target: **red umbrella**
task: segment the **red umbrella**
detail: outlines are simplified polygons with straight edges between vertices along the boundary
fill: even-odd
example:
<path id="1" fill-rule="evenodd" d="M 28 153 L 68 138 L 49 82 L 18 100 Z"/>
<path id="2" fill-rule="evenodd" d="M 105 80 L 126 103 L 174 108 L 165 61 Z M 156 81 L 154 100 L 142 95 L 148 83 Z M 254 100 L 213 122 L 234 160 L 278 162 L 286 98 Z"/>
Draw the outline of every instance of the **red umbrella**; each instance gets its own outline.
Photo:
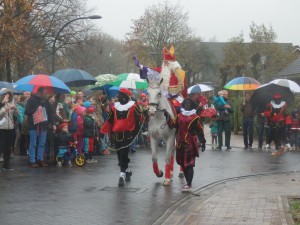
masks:
<path id="1" fill-rule="evenodd" d="M 217 112 L 215 108 L 208 108 L 204 109 L 202 112 L 201 110 L 200 117 L 206 117 L 211 118 L 215 116 L 216 116 Z"/>

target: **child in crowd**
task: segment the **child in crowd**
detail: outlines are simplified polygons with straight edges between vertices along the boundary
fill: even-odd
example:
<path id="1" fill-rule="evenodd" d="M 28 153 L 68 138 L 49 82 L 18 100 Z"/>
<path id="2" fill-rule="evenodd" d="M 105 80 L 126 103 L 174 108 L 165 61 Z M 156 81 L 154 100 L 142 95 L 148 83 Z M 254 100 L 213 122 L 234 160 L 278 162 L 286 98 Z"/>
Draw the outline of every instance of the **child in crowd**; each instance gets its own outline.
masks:
<path id="1" fill-rule="evenodd" d="M 291 128 L 292 129 L 288 130 L 287 136 L 288 135 L 290 143 L 292 150 L 294 150 L 298 149 L 299 145 L 299 137 L 298 133 L 300 130 L 300 126 L 298 110 L 297 109 L 293 109 L 291 115 Z"/>
<path id="2" fill-rule="evenodd" d="M 95 110 L 94 106 L 89 106 L 85 103 L 86 108 L 84 117 L 83 118 L 83 129 L 84 151 L 87 161 L 85 162 L 90 163 L 95 163 L 98 161 L 94 159 L 93 160 L 93 155 L 95 144 L 94 140 L 97 139 L 99 142 L 99 131 L 96 119 L 94 114 Z"/>
<path id="3" fill-rule="evenodd" d="M 219 91 L 217 96 L 214 97 L 214 102 L 216 106 L 216 108 L 219 107 L 223 106 L 223 107 L 227 105 L 227 104 L 223 97 L 223 91 Z M 221 110 L 225 112 L 224 113 L 228 114 L 228 112 L 226 108 L 223 110 Z M 217 110 L 217 115 L 220 116 L 220 110 Z"/>
<path id="4" fill-rule="evenodd" d="M 61 123 L 58 127 L 58 133 L 55 135 L 56 139 L 56 143 L 58 147 L 57 162 L 57 167 L 62 167 L 62 158 L 65 157 L 68 166 L 72 166 L 71 159 L 69 158 L 70 154 L 70 143 L 73 142 L 76 146 L 77 142 L 72 134 L 70 134 L 68 130 L 68 123 Z"/>
<path id="5" fill-rule="evenodd" d="M 218 141 L 218 127 L 216 119 L 216 116 L 213 116 L 210 123 L 209 128 L 210 126 L 210 131 L 212 140 L 211 145 L 212 143 L 212 149 L 215 149 L 217 147 Z"/>
<path id="6" fill-rule="evenodd" d="M 202 151 L 205 151 L 205 142 L 204 133 L 202 125 L 201 125 L 199 116 L 196 113 L 196 108 L 197 106 L 191 99 L 187 98 L 182 103 L 183 108 L 181 113 L 176 116 L 174 120 L 169 120 L 168 123 L 171 128 L 177 128 L 176 147 L 176 161 L 183 169 L 184 174 L 187 184 L 183 186 L 182 192 L 190 191 L 192 187 L 192 182 L 194 173 L 195 159 L 197 157 L 199 157 L 199 153 L 197 139 L 199 135 Z M 170 118 L 167 112 L 165 112 L 166 119 Z"/>

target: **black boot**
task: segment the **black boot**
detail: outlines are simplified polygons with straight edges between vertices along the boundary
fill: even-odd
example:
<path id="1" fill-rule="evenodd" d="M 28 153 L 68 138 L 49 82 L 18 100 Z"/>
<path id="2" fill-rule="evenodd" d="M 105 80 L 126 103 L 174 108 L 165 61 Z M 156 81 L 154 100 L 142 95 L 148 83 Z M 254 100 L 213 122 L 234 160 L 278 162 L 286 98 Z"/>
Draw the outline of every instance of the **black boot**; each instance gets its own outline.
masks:
<path id="1" fill-rule="evenodd" d="M 125 172 L 126 176 L 125 177 L 125 181 L 128 182 L 131 180 L 132 172 L 130 169 L 128 172 Z"/>

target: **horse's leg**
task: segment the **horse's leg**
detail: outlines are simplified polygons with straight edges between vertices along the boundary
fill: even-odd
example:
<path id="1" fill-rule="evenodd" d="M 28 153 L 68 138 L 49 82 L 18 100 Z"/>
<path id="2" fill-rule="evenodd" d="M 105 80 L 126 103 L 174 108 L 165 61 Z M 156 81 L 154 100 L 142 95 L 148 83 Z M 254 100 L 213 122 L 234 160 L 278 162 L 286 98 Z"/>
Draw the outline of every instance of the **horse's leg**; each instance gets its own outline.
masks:
<path id="1" fill-rule="evenodd" d="M 174 150 L 172 147 L 171 151 L 172 149 L 171 153 L 170 164 L 170 174 L 171 180 L 173 178 L 174 170 Z"/>
<path id="2" fill-rule="evenodd" d="M 152 154 L 153 170 L 157 177 L 162 177 L 163 175 L 163 173 L 160 169 L 159 171 L 157 160 L 157 140 L 155 138 L 151 137 L 150 140 Z"/>
<path id="3" fill-rule="evenodd" d="M 165 179 L 163 183 L 164 186 L 169 186 L 171 183 L 171 172 L 170 168 L 171 156 L 173 150 L 174 142 L 174 138 L 175 137 L 171 136 L 167 139 L 167 143 L 166 147 L 167 147 L 166 151 L 166 155 L 165 162 L 166 162 L 165 169 Z"/>

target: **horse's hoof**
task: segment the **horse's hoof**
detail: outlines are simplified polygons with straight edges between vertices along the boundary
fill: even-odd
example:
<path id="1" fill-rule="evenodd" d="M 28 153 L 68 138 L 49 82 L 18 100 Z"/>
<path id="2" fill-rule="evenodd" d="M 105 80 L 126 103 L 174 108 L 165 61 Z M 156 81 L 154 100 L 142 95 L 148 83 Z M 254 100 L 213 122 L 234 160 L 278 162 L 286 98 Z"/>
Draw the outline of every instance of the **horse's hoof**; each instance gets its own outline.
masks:
<path id="1" fill-rule="evenodd" d="M 162 170 L 161 169 L 159 174 L 156 174 L 157 177 L 163 177 L 164 174 Z"/>
<path id="2" fill-rule="evenodd" d="M 184 174 L 181 170 L 178 175 L 179 178 L 184 178 Z"/>
<path id="3" fill-rule="evenodd" d="M 170 186 L 171 184 L 171 180 L 169 179 L 165 179 L 163 183 L 163 186 Z"/>

